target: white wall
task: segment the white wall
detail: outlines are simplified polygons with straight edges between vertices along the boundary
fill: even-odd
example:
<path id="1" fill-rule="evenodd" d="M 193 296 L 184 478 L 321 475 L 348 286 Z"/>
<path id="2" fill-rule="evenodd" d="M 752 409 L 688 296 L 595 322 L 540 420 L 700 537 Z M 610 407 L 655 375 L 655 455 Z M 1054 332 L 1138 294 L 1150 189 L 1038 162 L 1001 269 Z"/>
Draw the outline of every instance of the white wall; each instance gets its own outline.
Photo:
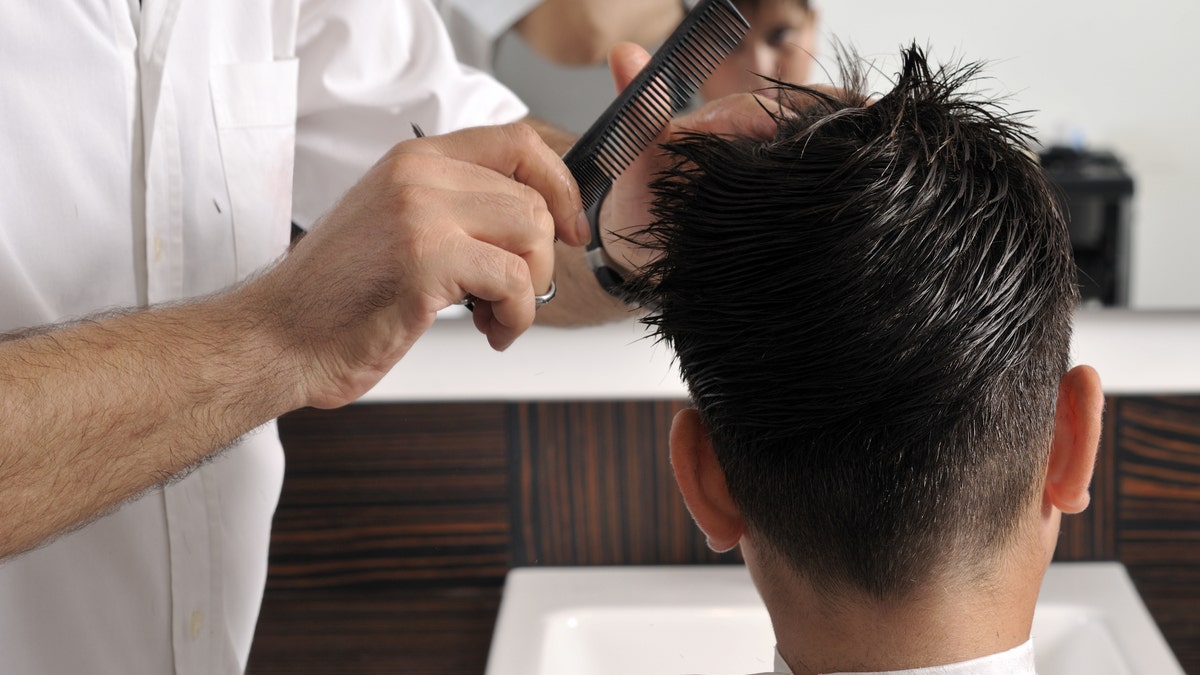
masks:
<path id="1" fill-rule="evenodd" d="M 831 35 L 853 46 L 889 76 L 898 69 L 898 47 L 913 40 L 931 47 L 936 59 L 988 60 L 995 92 L 1008 94 L 1012 109 L 1036 110 L 1029 118 L 1043 141 L 1061 140 L 1074 129 L 1082 133 L 1088 146 L 1114 150 L 1125 162 L 1136 180 L 1131 298 L 1134 308 L 1200 308 L 1200 225 L 1196 207 L 1200 190 L 1200 37 L 1200 3 L 1195 0 L 1146 0 L 1142 2 L 1086 2 L 1082 0 L 1013 0 L 1001 3 L 945 0 L 816 0 L 822 13 L 822 58 L 833 54 L 828 42 Z M 567 72 L 537 62 L 516 38 L 507 38 L 500 44 L 497 71 L 538 113 L 580 132 L 611 100 L 611 83 L 605 71 Z M 880 75 L 875 88 L 885 92 L 889 85 Z"/>
<path id="2" fill-rule="evenodd" d="M 1132 303 L 1137 308 L 1200 307 L 1200 218 L 1196 217 L 1200 193 L 1200 42 L 1195 33 L 1200 24 L 1200 4 L 1193 0 L 1146 0 L 1142 2 L 1086 2 L 1082 0 L 1011 0 L 1001 3 L 943 0 L 890 1 L 874 0 L 827 0 L 821 4 L 823 33 L 850 42 L 889 75 L 898 70 L 897 47 L 915 38 L 945 60 L 957 55 L 969 60 L 987 59 L 997 92 L 1010 94 L 1014 109 L 1036 110 L 1029 119 L 1044 141 L 1063 140 L 1070 129 L 1080 130 L 1089 146 L 1114 150 L 1126 163 L 1136 182 L 1133 222 Z M 876 87 L 886 91 L 886 81 L 880 78 Z M 823 55 L 832 54 L 826 42 Z"/>

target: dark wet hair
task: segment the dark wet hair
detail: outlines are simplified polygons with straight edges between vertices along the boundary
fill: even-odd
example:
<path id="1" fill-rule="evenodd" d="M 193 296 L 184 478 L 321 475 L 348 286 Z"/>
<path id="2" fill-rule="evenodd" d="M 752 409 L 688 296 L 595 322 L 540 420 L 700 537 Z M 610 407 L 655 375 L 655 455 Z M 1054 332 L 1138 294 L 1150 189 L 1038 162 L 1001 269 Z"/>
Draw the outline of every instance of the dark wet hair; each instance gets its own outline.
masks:
<path id="1" fill-rule="evenodd" d="M 863 93 L 864 65 L 843 65 L 848 90 L 838 96 L 781 84 L 798 113 L 776 115 L 778 132 L 771 142 L 692 133 L 664 147 L 676 161 L 654 184 L 656 221 L 642 236 L 663 254 L 637 281 L 641 298 L 659 307 L 645 319 L 673 348 L 694 401 L 711 435 L 727 483 L 751 530 L 797 570 L 824 587 L 857 588 L 880 600 L 904 595 L 939 573 L 966 570 L 976 578 L 1013 535 L 1019 516 L 1039 493 L 1050 441 L 1058 383 L 1068 367 L 1072 311 L 1078 294 L 1067 230 L 1040 168 L 1024 148 L 1032 141 L 1025 127 L 992 101 L 962 91 L 978 75 L 978 66 L 931 67 L 916 45 L 902 51 L 903 66 L 893 89 L 869 106 Z"/>

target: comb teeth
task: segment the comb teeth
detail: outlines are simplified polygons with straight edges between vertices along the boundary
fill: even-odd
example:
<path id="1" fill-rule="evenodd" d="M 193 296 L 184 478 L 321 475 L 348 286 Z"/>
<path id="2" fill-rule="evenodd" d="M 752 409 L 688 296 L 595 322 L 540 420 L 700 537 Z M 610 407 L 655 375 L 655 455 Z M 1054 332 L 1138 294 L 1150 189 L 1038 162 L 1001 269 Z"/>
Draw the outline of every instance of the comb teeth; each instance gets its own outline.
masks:
<path id="1" fill-rule="evenodd" d="M 613 182 L 657 136 L 675 114 L 685 107 L 698 88 L 735 47 L 750 26 L 729 0 L 704 0 L 690 12 L 637 77 L 563 157 L 581 190 L 585 210 L 594 206 L 608 190 Z"/>

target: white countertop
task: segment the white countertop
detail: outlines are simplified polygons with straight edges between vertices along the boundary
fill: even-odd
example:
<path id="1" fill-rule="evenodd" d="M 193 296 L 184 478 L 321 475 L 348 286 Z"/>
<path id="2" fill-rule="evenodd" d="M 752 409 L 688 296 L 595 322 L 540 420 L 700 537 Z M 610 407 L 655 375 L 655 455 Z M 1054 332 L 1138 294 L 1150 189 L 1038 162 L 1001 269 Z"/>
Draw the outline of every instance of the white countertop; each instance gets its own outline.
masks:
<path id="1" fill-rule="evenodd" d="M 364 402 L 569 400 L 574 399 L 679 399 L 688 397 L 667 347 L 655 344 L 638 322 L 630 321 L 583 329 L 532 328 L 504 353 L 493 352 L 467 319 L 439 320 L 389 374 L 360 401 Z M 1076 315 L 1073 362 L 1093 365 L 1099 372 L 1106 392 L 1118 394 L 1159 393 L 1200 393 L 1200 312 L 1165 312 L 1114 310 L 1082 310 Z"/>

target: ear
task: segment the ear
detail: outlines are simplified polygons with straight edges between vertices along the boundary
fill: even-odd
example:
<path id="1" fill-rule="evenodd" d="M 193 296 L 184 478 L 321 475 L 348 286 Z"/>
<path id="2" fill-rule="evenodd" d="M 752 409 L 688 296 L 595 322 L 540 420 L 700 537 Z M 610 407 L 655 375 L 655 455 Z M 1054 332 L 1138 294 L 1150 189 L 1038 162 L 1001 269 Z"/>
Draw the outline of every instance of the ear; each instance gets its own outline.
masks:
<path id="1" fill-rule="evenodd" d="M 670 433 L 670 457 L 676 479 L 685 503 L 697 525 L 706 536 L 710 548 L 719 553 L 731 550 L 737 545 L 745 531 L 744 522 L 728 490 L 724 474 L 720 466 L 707 431 L 697 411 L 690 408 L 681 411 L 675 416 Z"/>
<path id="2" fill-rule="evenodd" d="M 1044 501 L 1065 513 L 1078 513 L 1086 509 L 1090 500 L 1089 487 L 1095 464 L 1101 432 L 1101 422 L 1104 400 L 1099 378 L 1095 370 L 1088 366 L 1077 366 L 1068 372 L 1061 381 L 1057 400 L 1054 433 L 1051 447 L 1044 492 Z"/>

